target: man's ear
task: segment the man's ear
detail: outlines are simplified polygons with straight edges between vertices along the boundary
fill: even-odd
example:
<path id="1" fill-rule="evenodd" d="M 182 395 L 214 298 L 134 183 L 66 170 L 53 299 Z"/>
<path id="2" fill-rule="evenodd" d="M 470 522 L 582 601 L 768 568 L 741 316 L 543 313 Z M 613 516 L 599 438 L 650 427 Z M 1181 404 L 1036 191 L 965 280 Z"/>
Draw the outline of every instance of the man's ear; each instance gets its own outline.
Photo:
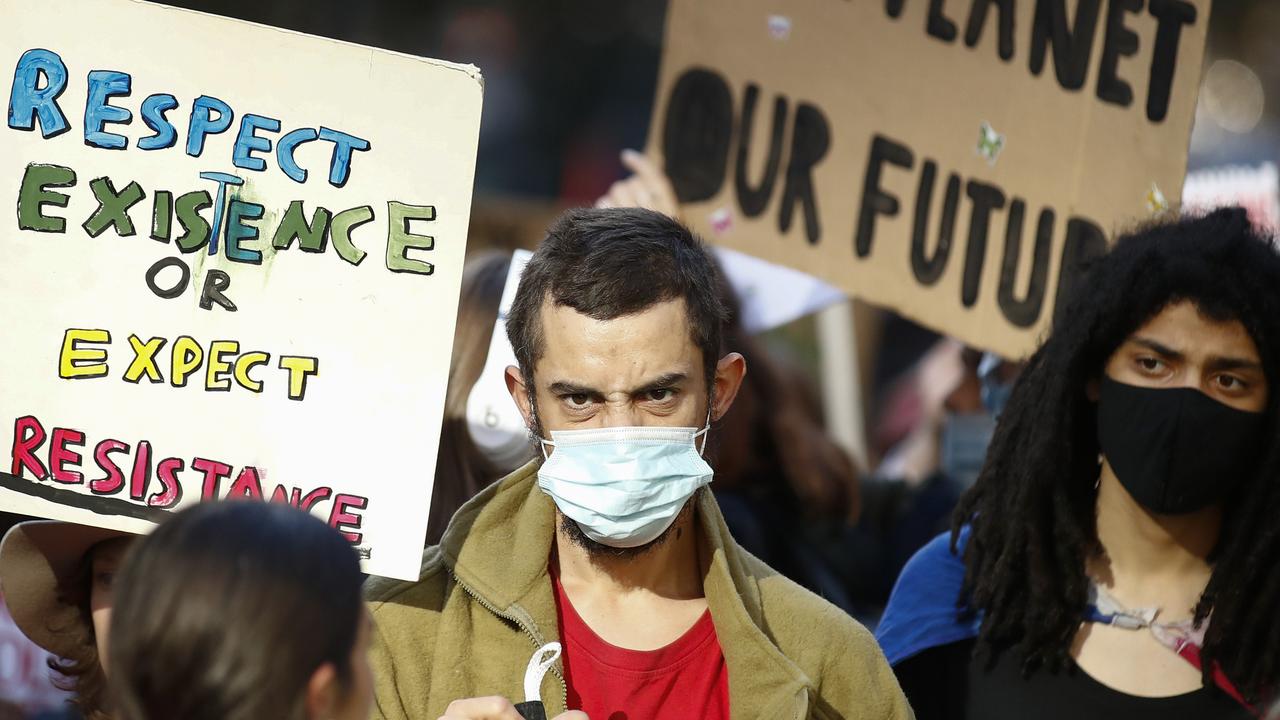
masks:
<path id="1" fill-rule="evenodd" d="M 740 388 L 746 373 L 746 360 L 740 353 L 732 352 L 720 359 L 717 364 L 713 386 L 713 396 L 711 400 L 711 412 L 712 420 L 719 420 L 727 413 L 735 398 Z"/>
<path id="2" fill-rule="evenodd" d="M 306 700 L 307 718 L 311 719 L 332 717 L 339 701 L 339 691 L 336 670 L 333 664 L 326 662 L 316 669 L 307 683 L 306 692 Z"/>
<path id="3" fill-rule="evenodd" d="M 531 389 L 526 384 L 520 369 L 515 365 L 506 367 L 504 378 L 510 394 L 524 420 L 526 427 L 534 428 L 533 413 L 530 398 Z"/>

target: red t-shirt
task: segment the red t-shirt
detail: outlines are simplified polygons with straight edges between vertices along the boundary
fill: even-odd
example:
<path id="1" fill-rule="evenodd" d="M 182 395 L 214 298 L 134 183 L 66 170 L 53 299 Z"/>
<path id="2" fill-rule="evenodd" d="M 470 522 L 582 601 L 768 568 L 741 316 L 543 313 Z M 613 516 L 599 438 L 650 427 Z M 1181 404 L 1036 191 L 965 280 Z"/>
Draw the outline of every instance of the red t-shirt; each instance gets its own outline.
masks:
<path id="1" fill-rule="evenodd" d="M 594 633 L 573 608 L 558 579 L 553 574 L 563 649 L 562 660 L 568 692 L 568 708 L 583 710 L 593 720 L 727 720 L 729 716 L 728 673 L 709 610 L 682 636 L 665 647 L 650 651 L 635 651 L 611 645 Z"/>

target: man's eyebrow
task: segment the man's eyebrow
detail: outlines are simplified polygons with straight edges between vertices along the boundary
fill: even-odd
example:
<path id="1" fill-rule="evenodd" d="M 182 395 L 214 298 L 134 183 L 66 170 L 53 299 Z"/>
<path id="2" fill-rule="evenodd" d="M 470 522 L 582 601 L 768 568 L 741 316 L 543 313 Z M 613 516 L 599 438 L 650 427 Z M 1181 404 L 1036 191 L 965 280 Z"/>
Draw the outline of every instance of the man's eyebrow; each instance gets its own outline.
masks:
<path id="1" fill-rule="evenodd" d="M 1211 356 L 1206 364 L 1209 369 L 1226 371 L 1233 370 L 1253 370 L 1262 371 L 1262 366 L 1260 362 L 1246 358 L 1217 356 Z"/>
<path id="2" fill-rule="evenodd" d="M 1226 356 L 1208 356 L 1205 366 L 1217 370 L 1238 370 L 1242 369 L 1255 370 L 1263 370 L 1260 362 L 1249 358 Z M 1153 340 L 1145 338 L 1135 338 L 1131 341 L 1136 344 L 1147 348 L 1169 359 L 1180 360 L 1185 359 L 1185 354 L 1167 347 Z"/>
<path id="3" fill-rule="evenodd" d="M 596 396 L 602 394 L 596 389 L 580 385 L 567 381 L 557 381 L 552 383 L 548 386 L 548 390 L 552 393 L 558 395 L 587 395 Z"/>
<path id="4" fill-rule="evenodd" d="M 634 395 L 641 394 L 655 390 L 669 388 L 684 382 L 689 378 L 686 372 L 670 372 L 662 375 L 636 388 L 629 390 L 627 394 Z M 548 384 L 547 389 L 552 393 L 558 395 L 578 395 L 601 396 L 605 393 L 597 389 L 565 380 L 559 380 Z"/>
<path id="5" fill-rule="evenodd" d="M 1153 340 L 1141 337 L 1134 337 L 1130 342 L 1149 349 L 1166 358 L 1177 360 L 1185 360 L 1185 354 L 1173 349 Z"/>
<path id="6" fill-rule="evenodd" d="M 672 372 L 664 374 L 640 387 L 634 389 L 629 393 L 633 395 L 648 393 L 655 390 L 668 389 L 674 386 L 682 383 L 688 379 L 688 375 L 683 372 Z"/>

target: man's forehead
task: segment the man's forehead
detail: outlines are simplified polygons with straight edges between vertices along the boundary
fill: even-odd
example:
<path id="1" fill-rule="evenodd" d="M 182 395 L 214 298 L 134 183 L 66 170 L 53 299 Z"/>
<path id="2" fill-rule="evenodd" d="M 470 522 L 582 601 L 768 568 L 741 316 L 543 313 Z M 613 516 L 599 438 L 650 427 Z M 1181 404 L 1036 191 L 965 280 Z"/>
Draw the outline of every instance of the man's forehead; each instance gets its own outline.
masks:
<path id="1" fill-rule="evenodd" d="M 658 303 L 642 311 L 606 320 L 597 320 L 566 306 L 546 302 L 540 310 L 542 323 L 542 346 L 536 372 L 540 384 L 563 382 L 593 383 L 596 387 L 626 385 L 667 374 L 680 373 L 692 375 L 701 364 L 701 351 L 693 341 L 682 298 Z"/>
<path id="2" fill-rule="evenodd" d="M 1242 323 L 1235 319 L 1215 319 L 1204 314 L 1192 303 L 1184 301 L 1171 305 L 1147 321 L 1125 340 L 1131 344 L 1194 358 L 1210 358 L 1227 357 L 1255 360 L 1259 357 L 1256 344 Z"/>
<path id="3" fill-rule="evenodd" d="M 556 303 L 547 297 L 539 309 L 539 318 L 544 338 L 564 342 L 576 342 L 586 340 L 624 340 L 649 334 L 682 334 L 679 339 L 692 344 L 689 319 L 684 298 L 660 301 L 638 311 L 606 319 L 600 319 L 579 311 L 570 306 Z"/>

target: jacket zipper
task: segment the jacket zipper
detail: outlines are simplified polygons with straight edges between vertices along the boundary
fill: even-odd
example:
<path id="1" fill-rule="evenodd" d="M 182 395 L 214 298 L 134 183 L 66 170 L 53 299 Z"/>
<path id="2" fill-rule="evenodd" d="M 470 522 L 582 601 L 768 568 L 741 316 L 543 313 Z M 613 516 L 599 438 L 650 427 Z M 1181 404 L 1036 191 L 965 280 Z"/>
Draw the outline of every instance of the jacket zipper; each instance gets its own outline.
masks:
<path id="1" fill-rule="evenodd" d="M 460 580 L 450 567 L 448 571 L 450 576 L 458 586 L 462 588 L 466 594 L 483 607 L 499 617 L 513 623 L 523 631 L 533 644 L 535 651 L 545 644 L 539 638 L 537 634 L 518 618 L 501 611 L 486 600 L 464 582 Z M 563 704 L 567 709 L 567 684 L 560 671 L 555 665 L 549 668 L 558 681 L 562 691 Z"/>

